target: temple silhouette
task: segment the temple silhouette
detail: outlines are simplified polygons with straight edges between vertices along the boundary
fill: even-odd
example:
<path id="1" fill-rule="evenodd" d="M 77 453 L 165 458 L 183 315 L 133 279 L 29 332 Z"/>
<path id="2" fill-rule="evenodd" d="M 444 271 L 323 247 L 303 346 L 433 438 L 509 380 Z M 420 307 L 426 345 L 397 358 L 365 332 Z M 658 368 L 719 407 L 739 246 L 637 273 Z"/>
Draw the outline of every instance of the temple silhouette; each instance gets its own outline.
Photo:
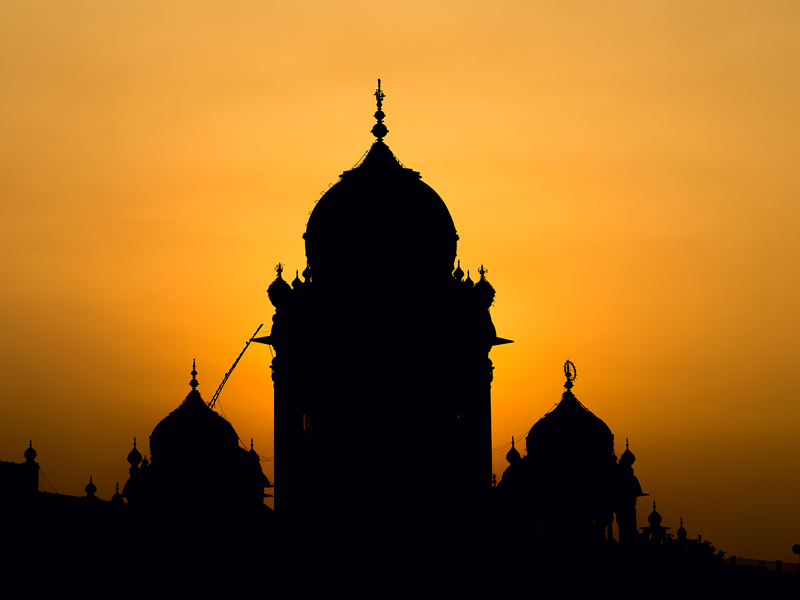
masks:
<path id="1" fill-rule="evenodd" d="M 302 528 L 319 517 L 313 528 L 347 527 L 350 535 L 363 528 L 366 534 L 379 522 L 403 537 L 456 526 L 478 504 L 488 505 L 491 473 L 491 384 L 494 369 L 488 355 L 493 346 L 509 342 L 496 336 L 489 309 L 496 294 L 481 266 L 477 283 L 456 264 L 458 235 L 452 217 L 440 196 L 421 180 L 420 173 L 402 165 L 383 140 L 387 133 L 380 80 L 373 133 L 377 139 L 364 157 L 322 196 L 310 214 L 304 238 L 307 262 L 302 274 L 287 284 L 281 264 L 267 294 L 275 309 L 271 334 L 255 341 L 272 345 L 276 354 L 272 364 L 275 401 L 275 449 L 281 481 L 276 506 L 286 521 Z M 460 449 L 444 469 L 429 469 L 431 445 L 444 438 Z M 424 490 L 425 503 L 412 502 L 400 492 L 413 476 L 415 489 Z M 390 274 L 395 264 L 413 268 L 413 280 L 402 284 Z M 339 464 L 319 459 L 330 455 L 351 463 L 360 475 L 347 476 Z M 346 493 L 319 493 L 346 485 Z M 379 435 L 382 443 L 365 445 L 365 440 Z M 323 516 L 330 513 L 343 517 L 334 521 Z"/>
<path id="2" fill-rule="evenodd" d="M 240 577 L 255 582 L 267 561 L 312 578 L 331 572 L 377 577 L 376 573 L 457 573 L 465 590 L 499 571 L 507 591 L 531 590 L 531 573 L 537 573 L 539 593 L 569 583 L 576 557 L 592 558 L 582 567 L 583 583 L 631 593 L 671 573 L 683 584 L 701 573 L 717 585 L 732 573 L 709 541 L 689 537 L 682 520 L 674 538 L 653 504 L 645 526 L 637 518 L 637 501 L 645 495 L 632 466 L 636 459 L 628 442 L 618 458 L 613 431 L 572 393 L 578 372 L 571 360 L 564 364 L 564 391 L 558 404 L 532 425 L 523 443 L 512 438 L 506 458 L 509 465 L 499 478 L 492 473 L 492 348 L 511 342 L 498 336 L 490 316 L 495 294 L 482 264 L 473 277 L 458 261 L 456 226 L 443 200 L 415 171 L 404 166 L 387 146 L 383 91 L 377 81 L 374 141 L 365 156 L 320 198 L 309 217 L 304 239 L 307 262 L 289 283 L 281 263 L 266 292 L 275 310 L 270 334 L 249 340 L 272 347 L 277 498 L 274 512 L 263 503 L 274 491 L 251 440 L 249 450 L 229 422 L 201 397 L 194 362 L 188 395 L 154 427 L 149 438 L 149 461 L 135 439 L 127 458 L 129 477 L 107 502 L 97 497 L 97 484 L 90 479 L 83 498 L 43 492 L 37 455 L 31 442 L 22 463 L 0 462 L 0 506 L 17 517 L 5 533 L 25 552 L 59 562 L 65 570 L 79 568 L 84 559 L 103 567 L 108 578 L 130 577 L 131 562 L 96 546 L 110 532 L 127 543 L 127 556 L 145 555 L 169 577 L 175 565 L 202 589 L 207 554 Z M 392 275 L 399 264 L 414 270 L 412 279 L 400 281 Z M 48 539 L 46 552 L 37 544 Z"/>

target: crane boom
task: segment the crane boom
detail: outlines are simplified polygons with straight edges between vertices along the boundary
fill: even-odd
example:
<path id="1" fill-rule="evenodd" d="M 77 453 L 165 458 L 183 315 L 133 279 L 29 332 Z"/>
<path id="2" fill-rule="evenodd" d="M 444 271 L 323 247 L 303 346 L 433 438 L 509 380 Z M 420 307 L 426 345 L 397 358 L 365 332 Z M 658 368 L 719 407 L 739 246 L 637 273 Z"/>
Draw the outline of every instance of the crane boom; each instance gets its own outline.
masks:
<path id="1" fill-rule="evenodd" d="M 231 368 L 225 375 L 220 385 L 208 405 L 208 407 L 213 409 L 216 402 L 226 382 L 254 338 L 263 326 L 262 323 L 247 342 L 244 348 L 234 362 Z"/>

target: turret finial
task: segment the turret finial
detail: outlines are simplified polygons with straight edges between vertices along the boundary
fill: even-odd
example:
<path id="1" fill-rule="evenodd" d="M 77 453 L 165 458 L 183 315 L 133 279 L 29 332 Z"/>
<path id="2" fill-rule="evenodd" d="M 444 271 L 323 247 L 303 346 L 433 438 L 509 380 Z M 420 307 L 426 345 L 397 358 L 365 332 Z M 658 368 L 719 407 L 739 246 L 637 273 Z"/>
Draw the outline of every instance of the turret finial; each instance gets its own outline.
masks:
<path id="1" fill-rule="evenodd" d="M 378 78 L 378 88 L 374 94 L 376 98 L 377 110 L 374 114 L 377 122 L 373 127 L 371 131 L 374 136 L 381 142 L 388 132 L 388 130 L 383 123 L 383 119 L 386 115 L 382 110 L 382 102 L 385 97 L 384 93 L 381 89 L 381 80 Z"/>
<path id="2" fill-rule="evenodd" d="M 282 278 L 282 273 L 284 269 L 282 263 L 279 262 L 276 266 L 275 269 L 277 273 L 278 278 Z"/>
<path id="3" fill-rule="evenodd" d="M 629 450 L 629 440 L 626 436 L 626 450 Z"/>
<path id="4" fill-rule="evenodd" d="M 194 358 L 193 360 L 193 369 L 190 374 L 192 375 L 192 379 L 189 384 L 192 388 L 192 390 L 194 390 L 199 386 L 198 382 L 196 378 L 197 373 L 196 368 L 196 362 Z"/>
<path id="5" fill-rule="evenodd" d="M 250 450 L 253 451 L 254 443 L 253 444 L 253 439 L 251 436 L 251 439 Z"/>
<path id="6" fill-rule="evenodd" d="M 574 384 L 573 383 L 577 376 L 575 365 L 569 360 L 567 360 L 564 365 L 564 373 L 567 379 L 564 386 L 567 390 L 571 390 Z"/>

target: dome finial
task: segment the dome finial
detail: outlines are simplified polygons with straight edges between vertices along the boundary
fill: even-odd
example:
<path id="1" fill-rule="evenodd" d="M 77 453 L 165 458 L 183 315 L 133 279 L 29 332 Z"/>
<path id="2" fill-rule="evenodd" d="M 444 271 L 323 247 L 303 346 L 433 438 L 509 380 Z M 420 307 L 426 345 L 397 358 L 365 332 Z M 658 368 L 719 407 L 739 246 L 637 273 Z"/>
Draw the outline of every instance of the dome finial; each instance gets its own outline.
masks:
<path id="1" fill-rule="evenodd" d="M 577 374 L 575 366 L 570 360 L 567 360 L 564 365 L 564 373 L 567 379 L 564 386 L 569 391 L 573 386 L 573 382 L 576 378 Z"/>
<path id="2" fill-rule="evenodd" d="M 385 97 L 384 93 L 381 89 L 381 80 L 378 78 L 378 88 L 374 94 L 376 98 L 377 110 L 374 115 L 377 121 L 376 125 L 374 125 L 371 131 L 374 136 L 381 142 L 388 132 L 388 130 L 383 123 L 383 119 L 386 115 L 382 110 L 382 102 Z"/>
<path id="3" fill-rule="evenodd" d="M 626 436 L 626 450 L 629 450 L 629 440 Z"/>
<path id="4" fill-rule="evenodd" d="M 199 386 L 198 382 L 196 378 L 197 373 L 196 368 L 196 362 L 194 358 L 193 361 L 193 369 L 190 374 L 192 375 L 192 379 L 189 384 L 192 388 L 194 390 Z"/>

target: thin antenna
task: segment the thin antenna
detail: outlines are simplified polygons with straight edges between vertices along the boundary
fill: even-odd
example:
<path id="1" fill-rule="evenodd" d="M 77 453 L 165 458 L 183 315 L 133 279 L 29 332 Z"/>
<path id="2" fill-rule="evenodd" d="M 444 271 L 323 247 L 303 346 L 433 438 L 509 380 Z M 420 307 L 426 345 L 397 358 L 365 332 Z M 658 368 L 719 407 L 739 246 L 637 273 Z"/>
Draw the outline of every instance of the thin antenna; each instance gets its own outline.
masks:
<path id="1" fill-rule="evenodd" d="M 213 409 L 225 384 L 250 344 L 263 326 L 262 323 L 247 342 L 244 348 L 235 361 L 230 369 L 225 375 L 223 380 L 208 405 L 208 407 Z"/>

